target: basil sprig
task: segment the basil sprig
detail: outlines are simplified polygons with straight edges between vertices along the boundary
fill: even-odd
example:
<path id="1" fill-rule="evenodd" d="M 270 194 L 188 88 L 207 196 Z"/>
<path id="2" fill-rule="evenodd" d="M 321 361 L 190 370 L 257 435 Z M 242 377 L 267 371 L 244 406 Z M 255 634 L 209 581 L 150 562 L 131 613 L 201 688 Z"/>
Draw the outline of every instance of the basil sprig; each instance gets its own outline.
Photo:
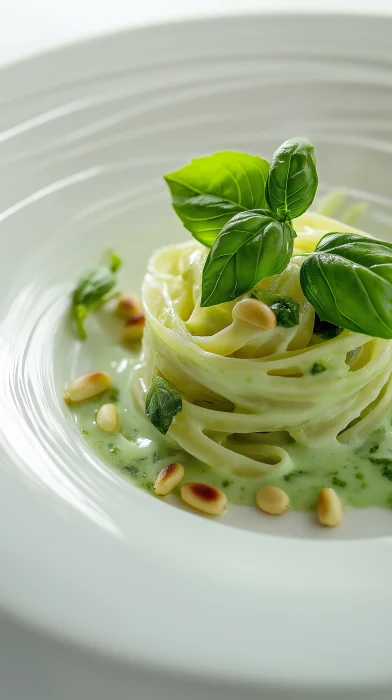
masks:
<path id="1" fill-rule="evenodd" d="M 282 221 L 290 221 L 304 213 L 313 202 L 318 186 L 318 179 L 313 145 L 305 138 L 298 137 L 284 142 L 274 154 L 270 165 L 266 191 L 266 197 L 269 208 Z"/>
<path id="2" fill-rule="evenodd" d="M 210 247 L 223 227 L 233 215 L 239 212 L 266 206 L 265 193 L 265 186 L 268 174 L 268 162 L 259 157 L 232 151 L 225 151 L 192 160 L 188 165 L 164 176 L 171 192 L 173 207 L 185 226 L 199 242 Z"/>
<path id="3" fill-rule="evenodd" d="M 315 309 L 320 319 L 349 330 L 380 338 L 392 338 L 392 243 L 369 238 L 355 234 L 327 233 L 319 242 L 314 253 L 306 258 L 301 268 L 300 280 L 303 292 Z"/>
<path id="4" fill-rule="evenodd" d="M 233 300 L 245 293 L 262 280 L 285 269 L 293 252 L 293 240 L 296 234 L 291 226 L 291 219 L 304 212 L 313 200 L 318 183 L 313 146 L 305 139 L 298 138 L 285 142 L 275 154 L 270 165 L 264 159 L 242 153 L 227 151 L 194 160 L 183 168 L 164 176 L 172 195 L 173 207 L 185 226 L 198 241 L 211 248 L 203 270 L 201 306 L 210 306 Z"/>
<path id="5" fill-rule="evenodd" d="M 85 340 L 87 336 L 84 323 L 87 316 L 90 312 L 97 310 L 113 297 L 118 295 L 118 292 L 110 294 L 117 283 L 116 273 L 122 264 L 122 260 L 113 252 L 109 252 L 107 258 L 107 262 L 98 266 L 85 275 L 78 283 L 72 295 L 71 311 L 73 317 L 76 322 L 76 326 L 80 339 Z"/>
<path id="6" fill-rule="evenodd" d="M 259 209 L 236 214 L 223 228 L 210 251 L 203 269 L 201 306 L 206 307 L 233 300 L 252 289 L 260 280 L 283 271 L 286 267 L 292 255 L 295 234 L 291 226 L 276 220 L 268 210 Z"/>
<path id="7" fill-rule="evenodd" d="M 182 401 L 181 397 L 178 393 L 164 378 L 158 376 L 153 378 L 151 386 L 146 395 L 145 413 L 151 422 L 164 436 L 168 431 L 174 418 L 182 409 Z"/>
<path id="8" fill-rule="evenodd" d="M 294 138 L 283 143 L 274 154 L 270 165 L 259 157 L 228 151 L 197 159 L 165 177 L 171 191 L 174 209 L 195 238 L 210 249 L 203 271 L 201 306 L 210 306 L 233 300 L 246 293 L 267 277 L 282 272 L 290 261 L 295 233 L 290 222 L 305 212 L 314 199 L 319 184 L 313 145 L 306 138 Z M 302 291 L 317 313 L 314 333 L 325 339 L 335 337 L 344 329 L 382 338 L 392 338 L 392 244 L 354 234 L 330 233 L 323 237 L 312 254 L 308 255 L 302 265 L 300 279 Z M 280 301 L 275 314 L 287 328 L 298 323 L 297 309 Z"/>

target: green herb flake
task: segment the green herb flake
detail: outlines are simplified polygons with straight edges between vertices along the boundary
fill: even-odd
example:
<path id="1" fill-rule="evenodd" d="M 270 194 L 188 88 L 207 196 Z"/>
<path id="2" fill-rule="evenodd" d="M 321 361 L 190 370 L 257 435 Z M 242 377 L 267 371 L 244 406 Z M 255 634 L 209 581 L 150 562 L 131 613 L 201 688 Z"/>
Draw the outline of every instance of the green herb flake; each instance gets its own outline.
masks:
<path id="1" fill-rule="evenodd" d="M 145 411 L 147 416 L 151 422 L 164 436 L 168 431 L 174 418 L 182 409 L 182 400 L 180 394 L 163 378 L 158 376 L 153 378 L 151 386 L 147 393 L 146 398 Z"/>
<path id="2" fill-rule="evenodd" d="M 119 447 L 114 445 L 111 442 L 108 446 L 109 452 L 113 454 L 117 454 L 121 451 Z"/>
<path id="3" fill-rule="evenodd" d="M 385 466 L 382 471 L 382 476 L 386 477 L 387 479 L 392 481 L 392 469 L 389 469 L 391 468 Z"/>
<path id="4" fill-rule="evenodd" d="M 283 476 L 283 479 L 288 482 L 292 481 L 292 480 L 301 475 L 305 473 L 304 472 L 303 470 L 293 470 L 293 471 L 288 473 Z"/>
<path id="5" fill-rule="evenodd" d="M 108 398 L 109 402 L 115 403 L 118 402 L 120 394 L 120 390 L 117 387 L 113 386 L 109 391 Z"/>
<path id="6" fill-rule="evenodd" d="M 370 453 L 373 454 L 379 449 L 379 444 L 377 443 L 373 445 L 369 450 Z"/>
<path id="7" fill-rule="evenodd" d="M 252 291 L 251 296 L 267 304 L 275 314 L 278 326 L 288 328 L 293 327 L 298 325 L 300 320 L 300 307 L 299 303 L 290 297 L 269 292 L 266 290 L 262 290 L 255 287 Z"/>
<path id="8" fill-rule="evenodd" d="M 80 428 L 80 432 L 85 435 L 88 435 L 89 434 L 87 430 L 84 428 Z"/>
<path id="9" fill-rule="evenodd" d="M 233 482 L 233 480 L 225 479 L 222 482 L 222 487 L 225 488 L 229 487 Z"/>
<path id="10" fill-rule="evenodd" d="M 323 372 L 327 370 L 327 368 L 324 364 L 320 362 L 315 362 L 317 363 L 314 363 L 311 369 L 311 374 L 318 374 Z"/>
<path id="11" fill-rule="evenodd" d="M 358 471 L 355 475 L 355 478 L 359 480 L 363 480 L 364 478 L 364 477 L 363 473 L 359 472 Z"/>
<path id="12" fill-rule="evenodd" d="M 124 465 L 124 468 L 129 475 L 133 477 L 135 477 L 139 475 L 139 468 L 133 465 L 127 466 L 129 465 Z"/>
<path id="13" fill-rule="evenodd" d="M 333 484 L 342 488 L 346 487 L 346 481 L 343 480 L 335 476 L 335 477 L 332 478 L 332 484 Z"/>
<path id="14" fill-rule="evenodd" d="M 390 458 L 379 458 L 369 457 L 369 461 L 374 464 L 383 466 L 383 468 L 381 472 L 382 476 L 392 481 L 392 459 Z"/>

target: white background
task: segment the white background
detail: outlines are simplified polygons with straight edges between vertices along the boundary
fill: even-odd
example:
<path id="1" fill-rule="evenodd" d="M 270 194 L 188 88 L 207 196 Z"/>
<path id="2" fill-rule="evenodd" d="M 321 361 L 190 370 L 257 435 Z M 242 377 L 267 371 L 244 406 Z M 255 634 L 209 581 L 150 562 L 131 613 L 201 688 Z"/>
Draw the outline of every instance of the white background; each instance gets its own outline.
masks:
<path id="1" fill-rule="evenodd" d="M 267 9 L 276 11 L 292 11 L 297 10 L 355 12 L 392 12 L 392 0 L 0 0 L 0 65 L 22 58 L 32 53 L 45 50 L 60 44 L 120 28 L 165 20 L 207 15 L 242 12 L 254 12 Z"/>

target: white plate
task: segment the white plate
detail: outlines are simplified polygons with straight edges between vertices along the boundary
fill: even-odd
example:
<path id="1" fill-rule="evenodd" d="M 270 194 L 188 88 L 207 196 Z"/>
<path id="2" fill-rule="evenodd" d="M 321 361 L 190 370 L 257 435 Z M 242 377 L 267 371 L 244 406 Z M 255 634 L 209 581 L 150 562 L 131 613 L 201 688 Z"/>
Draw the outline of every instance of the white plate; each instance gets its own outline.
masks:
<path id="1" fill-rule="evenodd" d="M 100 655 L 101 661 L 82 691 L 73 690 L 72 697 L 123 698 L 128 691 L 135 699 L 159 696 L 163 698 L 254 698 L 318 698 L 330 697 L 332 690 L 357 698 L 389 697 L 392 684 L 389 643 L 392 515 L 387 510 L 350 512 L 339 532 L 316 529 L 310 516 L 296 513 L 277 521 L 245 508 L 231 508 L 228 518 L 213 522 L 159 501 L 138 490 L 97 460 L 78 437 L 61 397 L 65 380 L 88 363 L 88 349 L 70 344 L 64 321 L 68 293 L 74 280 L 109 244 L 126 258 L 125 277 L 132 288 L 139 286 L 147 258 L 154 247 L 188 236 L 175 220 L 161 175 L 195 155 L 225 148 L 269 154 L 283 138 L 302 133 L 315 140 L 324 190 L 336 187 L 370 203 L 362 224 L 377 234 L 388 236 L 391 224 L 392 19 L 290 16 L 281 15 L 201 21 L 122 33 L 37 58 L 0 72 L 0 234 L 3 252 L 0 261 L 1 376 L 0 395 L 0 609 L 50 636 Z M 17 697 L 5 655 L 0 667 L 9 698 Z M 75 685 L 80 672 L 68 651 L 62 658 Z M 30 700 L 48 700 L 39 679 L 30 688 Z M 48 648 L 48 675 L 61 671 L 50 663 L 56 646 Z M 55 700 L 68 696 L 59 680 Z M 106 666 L 106 684 L 97 682 Z M 126 662 L 116 672 L 115 661 Z"/>

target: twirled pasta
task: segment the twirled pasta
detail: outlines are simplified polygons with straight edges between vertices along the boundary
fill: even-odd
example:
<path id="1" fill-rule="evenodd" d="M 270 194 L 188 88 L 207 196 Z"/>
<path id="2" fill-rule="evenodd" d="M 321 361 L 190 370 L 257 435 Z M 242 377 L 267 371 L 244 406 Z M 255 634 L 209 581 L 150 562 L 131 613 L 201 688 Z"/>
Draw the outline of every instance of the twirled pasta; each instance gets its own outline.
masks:
<path id="1" fill-rule="evenodd" d="M 232 311 L 235 301 L 208 308 L 200 308 L 201 278 L 207 249 L 195 241 L 160 249 L 151 258 L 143 287 L 143 299 L 147 319 L 142 358 L 132 376 L 132 391 L 140 407 L 144 411 L 145 395 L 154 375 L 161 374 L 178 390 L 183 399 L 183 410 L 172 423 L 169 434 L 185 451 L 216 469 L 223 467 L 238 475 L 250 476 L 269 473 L 278 470 L 283 474 L 292 468 L 290 450 L 295 443 L 306 446 L 321 446 L 337 441 L 348 444 L 365 437 L 379 424 L 392 396 L 392 341 L 345 331 L 334 339 L 323 341 L 313 334 L 314 310 L 303 295 L 299 281 L 300 268 L 306 253 L 313 250 L 320 237 L 327 231 L 354 231 L 345 225 L 317 214 L 307 213 L 294 222 L 298 235 L 292 261 L 284 272 L 263 282 L 263 288 L 294 298 L 300 305 L 300 322 L 298 326 L 267 331 L 239 322 L 233 322 Z M 317 362 L 328 368 L 317 375 L 311 372 Z"/>

